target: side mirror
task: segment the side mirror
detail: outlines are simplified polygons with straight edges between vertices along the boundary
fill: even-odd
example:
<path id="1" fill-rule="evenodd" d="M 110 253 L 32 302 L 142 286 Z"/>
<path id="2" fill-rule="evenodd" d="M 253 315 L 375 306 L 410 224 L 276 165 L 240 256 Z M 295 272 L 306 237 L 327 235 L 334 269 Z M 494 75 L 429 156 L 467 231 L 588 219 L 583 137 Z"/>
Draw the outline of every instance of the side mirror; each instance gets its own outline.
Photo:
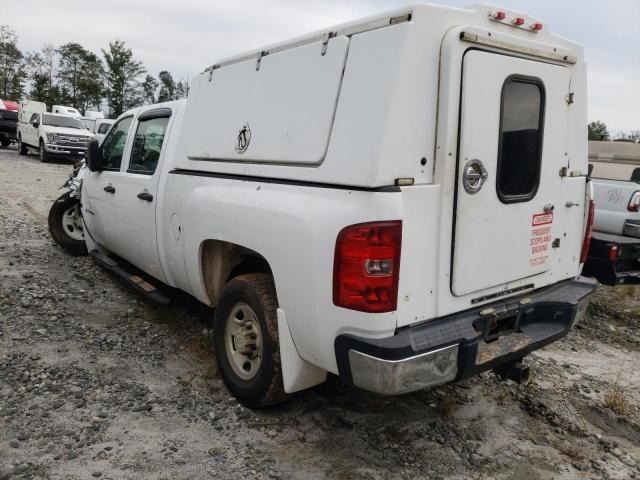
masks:
<path id="1" fill-rule="evenodd" d="M 87 165 L 90 171 L 94 172 L 98 172 L 103 170 L 103 159 L 98 140 L 93 139 L 88 143 L 87 154 Z"/>
<path id="2" fill-rule="evenodd" d="M 39 126 L 39 122 L 38 120 L 34 120 L 32 123 L 32 125 L 34 128 L 38 128 Z"/>

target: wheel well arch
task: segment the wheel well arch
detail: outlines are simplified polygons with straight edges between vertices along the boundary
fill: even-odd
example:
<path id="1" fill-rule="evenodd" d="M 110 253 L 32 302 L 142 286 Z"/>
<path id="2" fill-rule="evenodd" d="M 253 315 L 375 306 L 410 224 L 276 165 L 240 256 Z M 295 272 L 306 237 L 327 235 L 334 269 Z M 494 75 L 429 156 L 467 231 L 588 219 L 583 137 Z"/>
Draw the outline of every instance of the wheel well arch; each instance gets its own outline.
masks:
<path id="1" fill-rule="evenodd" d="M 228 282 L 239 275 L 250 273 L 265 273 L 272 274 L 271 266 L 265 257 L 258 252 L 246 247 L 230 242 L 209 239 L 202 242 L 200 249 L 200 262 L 201 276 L 206 293 L 209 299 L 210 306 L 215 306 L 218 302 L 223 289 Z"/>

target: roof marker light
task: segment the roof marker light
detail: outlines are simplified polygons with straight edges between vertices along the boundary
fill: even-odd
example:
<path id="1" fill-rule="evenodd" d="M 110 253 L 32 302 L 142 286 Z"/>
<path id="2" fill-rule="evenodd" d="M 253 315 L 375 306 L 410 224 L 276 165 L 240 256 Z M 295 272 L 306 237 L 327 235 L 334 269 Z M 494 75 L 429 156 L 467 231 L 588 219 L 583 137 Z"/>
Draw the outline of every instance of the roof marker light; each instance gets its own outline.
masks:
<path id="1" fill-rule="evenodd" d="M 494 20 L 499 21 L 504 20 L 506 17 L 506 13 L 503 11 L 496 11 L 498 12 L 494 12 L 492 16 Z"/>
<path id="2" fill-rule="evenodd" d="M 516 26 L 520 26 L 524 24 L 525 23 L 525 19 L 521 17 L 516 17 L 512 22 L 512 24 Z"/>
<path id="3" fill-rule="evenodd" d="M 537 32 L 542 30 L 543 29 L 543 25 L 540 23 L 536 22 L 531 25 L 531 30 Z"/>

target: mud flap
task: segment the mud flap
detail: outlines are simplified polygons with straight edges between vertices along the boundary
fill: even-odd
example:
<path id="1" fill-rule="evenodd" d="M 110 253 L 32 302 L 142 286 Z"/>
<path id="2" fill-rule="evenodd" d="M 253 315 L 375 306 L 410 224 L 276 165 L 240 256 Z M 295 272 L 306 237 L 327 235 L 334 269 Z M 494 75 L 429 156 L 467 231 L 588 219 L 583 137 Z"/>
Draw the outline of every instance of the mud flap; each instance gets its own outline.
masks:
<path id="1" fill-rule="evenodd" d="M 292 393 L 309 388 L 322 383 L 326 380 L 327 372 L 304 360 L 300 357 L 294 344 L 284 312 L 278 308 L 277 313 L 281 362 L 284 389 L 286 393 Z"/>

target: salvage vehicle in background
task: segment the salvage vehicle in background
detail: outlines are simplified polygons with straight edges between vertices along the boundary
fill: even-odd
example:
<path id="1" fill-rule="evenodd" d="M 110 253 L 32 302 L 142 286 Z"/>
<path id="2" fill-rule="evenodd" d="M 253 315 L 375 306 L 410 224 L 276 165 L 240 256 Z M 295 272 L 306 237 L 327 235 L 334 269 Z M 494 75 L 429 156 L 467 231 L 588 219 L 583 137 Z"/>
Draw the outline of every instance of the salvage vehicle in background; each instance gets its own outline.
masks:
<path id="1" fill-rule="evenodd" d="M 0 145 L 6 147 L 17 140 L 18 107 L 17 102 L 5 101 L 0 100 Z"/>
<path id="2" fill-rule="evenodd" d="M 529 369 L 521 362 L 527 354 L 565 336 L 584 312 L 596 282 L 578 277 L 588 250 L 592 208 L 587 174 L 586 109 L 586 72 L 582 47 L 550 32 L 547 25 L 527 15 L 482 5 L 461 9 L 422 4 L 328 29 L 221 61 L 195 78 L 189 99 L 133 109 L 120 116 L 101 144 L 90 142 L 86 165 L 78 173 L 84 241 L 93 258 L 146 297 L 166 305 L 165 285 L 184 291 L 215 310 L 213 325 L 218 366 L 226 386 L 245 406 L 260 407 L 280 402 L 292 393 L 323 382 L 330 371 L 345 382 L 381 394 L 399 394 L 463 379 L 491 369 L 501 377 L 526 382 Z"/>
<path id="3" fill-rule="evenodd" d="M 112 126 L 116 121 L 112 119 L 97 119 L 93 130 L 92 130 L 94 134 L 96 139 L 98 140 L 99 144 L 102 144 L 106 135 Z"/>
<path id="4" fill-rule="evenodd" d="M 51 113 L 57 115 L 65 115 L 74 117 L 78 118 L 82 118 L 82 115 L 76 108 L 67 106 L 57 105 L 53 105 L 51 108 Z"/>
<path id="5" fill-rule="evenodd" d="M 45 162 L 52 158 L 61 158 L 75 160 L 84 158 L 89 141 L 95 136 L 89 131 L 81 120 L 71 116 L 46 113 L 46 104 L 39 102 L 23 102 L 19 116 L 18 131 L 18 147 L 20 155 L 26 155 L 28 147 L 38 149 L 41 161 Z"/>
<path id="6" fill-rule="evenodd" d="M 640 144 L 624 142 L 600 142 L 590 141 L 589 146 L 589 160 L 592 167 L 591 173 L 595 204 L 595 215 L 592 240 L 588 258 L 585 264 L 583 274 L 597 278 L 600 282 L 607 285 L 630 284 L 640 284 Z"/>

